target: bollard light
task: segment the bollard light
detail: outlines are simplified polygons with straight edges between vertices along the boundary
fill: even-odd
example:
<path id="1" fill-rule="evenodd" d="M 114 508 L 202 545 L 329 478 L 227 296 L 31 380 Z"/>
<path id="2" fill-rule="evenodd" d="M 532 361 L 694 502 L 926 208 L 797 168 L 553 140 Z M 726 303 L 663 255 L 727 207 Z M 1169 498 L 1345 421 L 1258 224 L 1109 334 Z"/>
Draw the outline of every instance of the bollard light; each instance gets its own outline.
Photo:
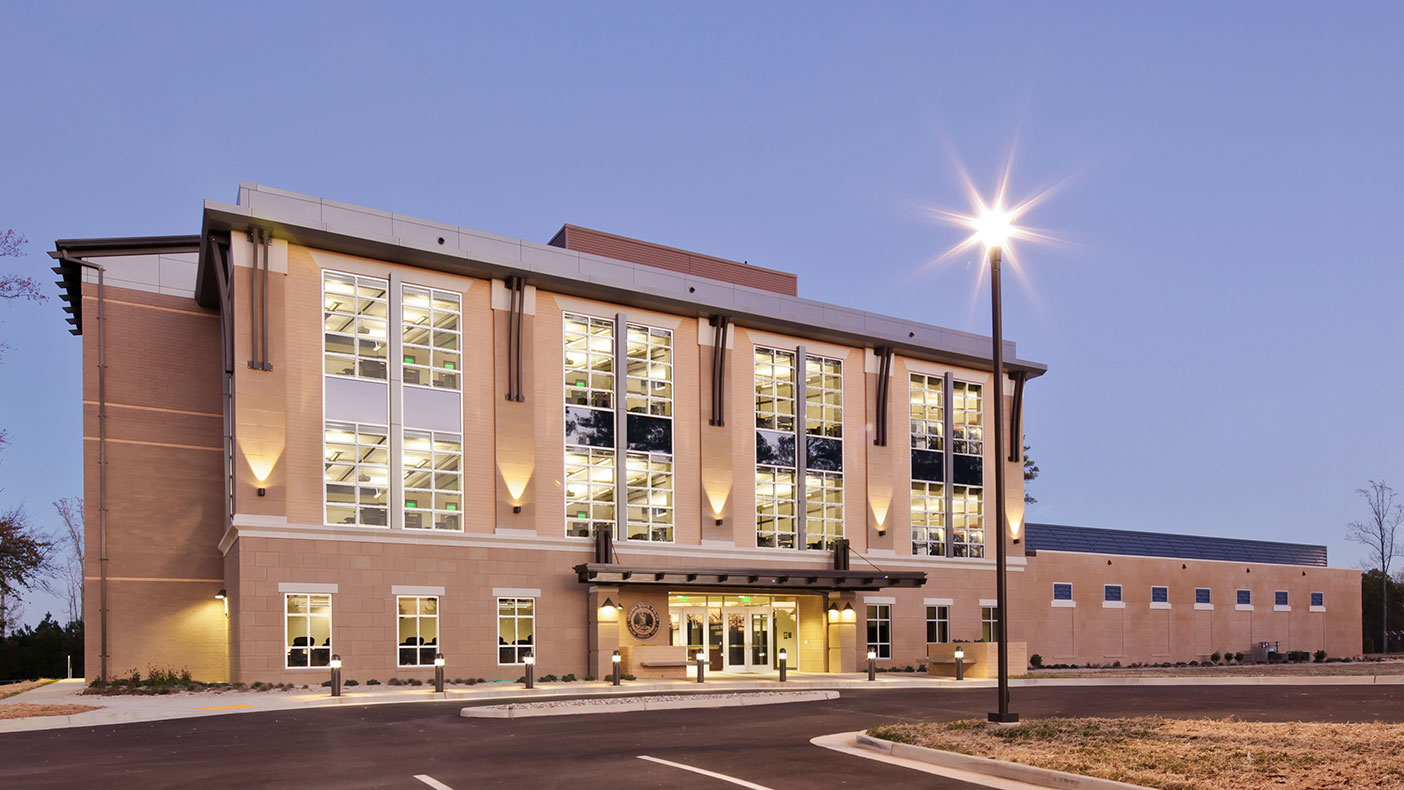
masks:
<path id="1" fill-rule="evenodd" d="M 783 683 L 787 681 L 787 664 L 788 654 L 786 648 L 782 648 L 778 651 L 779 671 L 779 681 Z"/>
<path id="2" fill-rule="evenodd" d="M 341 696 L 342 678 L 342 660 L 338 654 L 333 654 L 330 661 L 331 679 L 331 696 L 336 697 Z"/>
<path id="3" fill-rule="evenodd" d="M 534 689 L 534 672 L 535 660 L 534 655 L 528 655 L 523 658 L 523 662 L 525 666 L 525 688 L 530 689 Z"/>
<path id="4" fill-rule="evenodd" d="M 964 651 L 962 647 L 957 647 L 954 654 L 955 660 L 955 678 L 958 682 L 963 680 L 963 667 Z"/>
<path id="5" fill-rule="evenodd" d="M 435 691 L 438 693 L 443 693 L 445 684 L 444 674 L 445 660 L 443 654 L 440 652 L 436 654 L 434 661 L 435 673 Z"/>
<path id="6" fill-rule="evenodd" d="M 620 651 L 616 649 L 612 653 L 611 658 L 613 670 L 612 671 L 612 685 L 617 686 L 621 686 L 621 667 L 622 657 Z"/>
<path id="7" fill-rule="evenodd" d="M 875 663 L 877 656 L 876 650 L 869 649 L 867 653 L 867 660 L 868 664 L 867 671 L 869 681 L 875 681 L 876 669 Z"/>
<path id="8" fill-rule="evenodd" d="M 705 669 L 705 664 L 707 656 L 706 652 L 700 650 L 696 653 L 695 657 L 697 664 L 697 683 L 704 683 Z"/>

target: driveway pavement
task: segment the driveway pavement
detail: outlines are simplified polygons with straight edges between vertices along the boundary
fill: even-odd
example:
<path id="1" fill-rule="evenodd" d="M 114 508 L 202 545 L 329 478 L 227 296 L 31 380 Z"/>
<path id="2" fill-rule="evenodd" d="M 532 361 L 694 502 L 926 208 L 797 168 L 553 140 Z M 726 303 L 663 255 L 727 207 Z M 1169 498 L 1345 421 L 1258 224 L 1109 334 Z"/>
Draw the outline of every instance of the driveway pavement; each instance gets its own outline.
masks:
<path id="1" fill-rule="evenodd" d="M 723 788 L 740 786 L 773 790 L 812 790 L 816 788 L 967 788 L 971 785 L 822 749 L 808 742 L 817 735 L 862 729 L 882 722 L 983 717 L 993 700 L 989 689 L 845 690 L 833 701 L 766 706 L 504 720 L 460 719 L 461 701 L 294 710 L 98 727 L 0 734 L 0 761 L 6 788 L 100 787 L 104 790 L 157 790 L 161 788 L 452 788 L 553 788 L 617 790 L 624 788 Z M 1026 716 L 1160 714 L 1172 716 L 1234 716 L 1248 720 L 1404 721 L 1404 686 L 1042 687 L 1015 689 L 1014 708 Z"/>

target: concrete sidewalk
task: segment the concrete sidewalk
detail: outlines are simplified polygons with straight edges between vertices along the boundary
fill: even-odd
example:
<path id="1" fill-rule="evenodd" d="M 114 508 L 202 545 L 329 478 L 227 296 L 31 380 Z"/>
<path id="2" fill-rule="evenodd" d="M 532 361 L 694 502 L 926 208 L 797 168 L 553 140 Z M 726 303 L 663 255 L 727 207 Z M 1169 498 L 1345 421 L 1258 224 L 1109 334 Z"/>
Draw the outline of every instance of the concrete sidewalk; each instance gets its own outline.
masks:
<path id="1" fill-rule="evenodd" d="M 710 672 L 704 683 L 678 679 L 627 681 L 617 689 L 605 681 L 589 681 L 540 683 L 531 691 L 514 682 L 491 682 L 473 686 L 448 686 L 443 694 L 434 692 L 432 687 L 358 686 L 345 689 L 339 698 L 320 685 L 299 691 L 227 691 L 179 692 L 166 695 L 83 695 L 83 680 L 64 680 L 15 695 L 0 703 L 0 709 L 12 703 L 96 705 L 102 709 L 72 715 L 0 719 L 0 733 L 189 718 L 235 713 L 281 711 L 344 705 L 398 704 L 449 700 L 471 705 L 505 698 L 540 699 L 610 695 L 795 690 L 885 690 L 947 688 L 956 689 L 993 688 L 994 679 L 971 679 L 962 681 L 916 673 L 879 673 L 874 681 L 868 681 L 865 674 L 792 673 L 783 685 L 773 676 L 760 677 Z M 1067 678 L 1011 679 L 1011 687 L 1074 686 L 1341 685 L 1404 684 L 1404 675 L 1358 676 L 1271 676 L 1188 678 L 1149 677 Z"/>

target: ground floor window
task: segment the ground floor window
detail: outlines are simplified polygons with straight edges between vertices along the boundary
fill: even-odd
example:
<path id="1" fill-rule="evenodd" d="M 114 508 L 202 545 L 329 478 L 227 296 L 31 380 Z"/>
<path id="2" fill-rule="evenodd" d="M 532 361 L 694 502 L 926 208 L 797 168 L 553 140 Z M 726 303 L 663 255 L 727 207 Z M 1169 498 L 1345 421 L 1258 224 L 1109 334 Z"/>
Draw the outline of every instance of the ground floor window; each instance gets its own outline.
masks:
<path id="1" fill-rule="evenodd" d="M 892 654 L 891 615 L 891 605 L 887 604 L 867 605 L 867 647 L 869 651 L 874 651 L 878 659 L 890 659 Z"/>
<path id="2" fill-rule="evenodd" d="M 432 666 L 439 647 L 438 597 L 434 596 L 399 596 L 397 600 L 398 606 L 398 666 Z"/>
<path id="3" fill-rule="evenodd" d="M 498 665 L 522 664 L 527 656 L 534 656 L 534 598 L 498 598 Z"/>
<path id="4" fill-rule="evenodd" d="M 998 609 L 994 606 L 985 606 L 981 608 L 982 612 L 982 641 L 991 642 L 997 641 L 998 633 Z"/>
<path id="5" fill-rule="evenodd" d="M 332 652 L 331 631 L 331 596 L 327 594 L 285 594 L 286 668 L 329 667 Z"/>
<path id="6" fill-rule="evenodd" d="M 926 606 L 926 643 L 931 644 L 949 642 L 949 606 Z"/>

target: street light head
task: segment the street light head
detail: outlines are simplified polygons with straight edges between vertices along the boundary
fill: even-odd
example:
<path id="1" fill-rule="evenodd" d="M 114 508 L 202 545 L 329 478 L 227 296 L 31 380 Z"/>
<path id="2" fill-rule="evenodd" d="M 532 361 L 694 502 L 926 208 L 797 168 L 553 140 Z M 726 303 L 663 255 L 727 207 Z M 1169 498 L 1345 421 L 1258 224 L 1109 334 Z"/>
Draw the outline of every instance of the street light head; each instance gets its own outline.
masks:
<path id="1" fill-rule="evenodd" d="M 1013 233 L 1013 224 L 1014 214 L 1005 210 L 997 204 L 993 206 L 981 206 L 975 216 L 971 217 L 969 223 L 977 239 L 987 251 L 1005 247 Z"/>

